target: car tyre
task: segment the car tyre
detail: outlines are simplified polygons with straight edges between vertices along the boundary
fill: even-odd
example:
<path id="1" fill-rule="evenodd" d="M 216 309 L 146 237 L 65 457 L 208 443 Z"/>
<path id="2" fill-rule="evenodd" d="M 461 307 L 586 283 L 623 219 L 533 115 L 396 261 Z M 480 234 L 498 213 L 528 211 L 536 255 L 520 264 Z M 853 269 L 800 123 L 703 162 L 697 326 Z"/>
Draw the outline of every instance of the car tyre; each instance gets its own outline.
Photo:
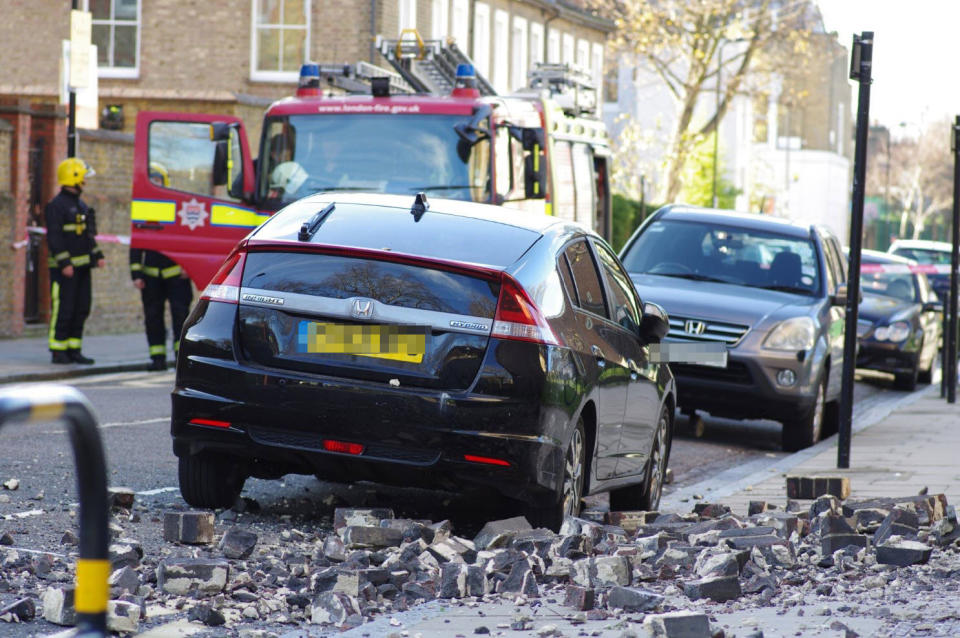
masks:
<path id="1" fill-rule="evenodd" d="M 896 373 L 894 384 L 897 389 L 905 391 L 911 392 L 916 390 L 919 378 L 919 356 L 918 359 L 912 370 L 904 373 Z"/>
<path id="2" fill-rule="evenodd" d="M 827 379 L 824 373 L 819 383 L 816 397 L 812 405 L 796 418 L 783 421 L 781 438 L 783 450 L 792 452 L 800 450 L 811 446 L 820 440 L 823 431 L 824 417 L 826 410 L 826 393 Z"/>
<path id="3" fill-rule="evenodd" d="M 563 483 L 561 492 L 553 502 L 546 506 L 533 508 L 530 512 L 532 524 L 558 531 L 567 516 L 579 516 L 586 482 L 587 464 L 586 438 L 582 417 L 580 417 L 567 445 L 564 455 L 563 468 Z"/>
<path id="4" fill-rule="evenodd" d="M 217 509 L 230 507 L 234 504 L 242 489 L 246 477 L 242 474 L 238 464 L 227 459 L 206 454 L 186 455 L 178 457 L 178 475 L 181 494 L 186 502 L 194 507 Z"/>
<path id="5" fill-rule="evenodd" d="M 654 437 L 643 483 L 609 491 L 610 511 L 654 511 L 658 509 L 666 476 L 666 472 L 671 446 L 671 413 L 665 405 L 661 411 Z"/>

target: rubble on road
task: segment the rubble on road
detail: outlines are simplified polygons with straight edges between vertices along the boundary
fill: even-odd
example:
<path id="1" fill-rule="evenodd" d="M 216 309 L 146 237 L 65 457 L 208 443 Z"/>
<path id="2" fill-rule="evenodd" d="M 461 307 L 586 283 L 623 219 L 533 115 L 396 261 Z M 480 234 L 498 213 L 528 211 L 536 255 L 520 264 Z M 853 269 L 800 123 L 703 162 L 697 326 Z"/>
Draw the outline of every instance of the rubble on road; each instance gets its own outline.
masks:
<path id="1" fill-rule="evenodd" d="M 960 523 L 943 494 L 849 502 L 827 494 L 805 504 L 792 499 L 783 509 L 761 501 L 751 502 L 747 515 L 738 515 L 722 504 L 697 502 L 692 512 L 588 512 L 565 520 L 559 532 L 533 528 L 523 516 L 490 522 L 470 538 L 459 535 L 451 522 L 403 519 L 387 508 L 336 508 L 332 528 L 286 526 L 273 533 L 245 525 L 240 515 L 214 517 L 211 512 L 175 511 L 155 514 L 164 542 L 159 553 L 144 551 L 145 539 L 135 537 L 132 493 L 113 491 L 109 623 L 119 634 L 141 631 L 158 617 L 257 635 L 305 624 L 338 632 L 438 599 L 451 606 L 473 606 L 486 601 L 509 601 L 518 610 L 512 622 L 499 626 L 479 618 L 473 633 L 533 632 L 542 636 L 564 635 L 562 629 L 534 613 L 543 606 L 562 610 L 571 625 L 608 619 L 626 635 L 691 636 L 732 635 L 717 625 L 716 615 L 762 609 L 829 617 L 832 604 L 894 622 L 888 604 L 960 576 Z M 0 622 L 36 622 L 35 616 L 64 627 L 75 623 L 72 556 L 32 553 L 0 545 Z M 69 532 L 63 536 L 63 551 L 75 551 L 76 538 Z"/>

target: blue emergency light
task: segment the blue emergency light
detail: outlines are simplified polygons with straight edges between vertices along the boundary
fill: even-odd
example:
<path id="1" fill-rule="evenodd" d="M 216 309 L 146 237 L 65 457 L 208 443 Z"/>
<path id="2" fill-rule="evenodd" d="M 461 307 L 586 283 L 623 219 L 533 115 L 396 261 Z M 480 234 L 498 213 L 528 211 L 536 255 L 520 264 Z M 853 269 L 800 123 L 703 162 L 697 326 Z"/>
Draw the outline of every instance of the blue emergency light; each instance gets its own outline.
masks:
<path id="1" fill-rule="evenodd" d="M 462 63 L 457 65 L 455 83 L 452 95 L 460 97 L 479 97 L 479 94 L 474 66 L 472 64 Z"/>
<path id="2" fill-rule="evenodd" d="M 320 81 L 320 75 L 319 66 L 314 63 L 305 63 L 301 66 L 297 92 L 297 96 L 302 96 L 319 95 Z"/>

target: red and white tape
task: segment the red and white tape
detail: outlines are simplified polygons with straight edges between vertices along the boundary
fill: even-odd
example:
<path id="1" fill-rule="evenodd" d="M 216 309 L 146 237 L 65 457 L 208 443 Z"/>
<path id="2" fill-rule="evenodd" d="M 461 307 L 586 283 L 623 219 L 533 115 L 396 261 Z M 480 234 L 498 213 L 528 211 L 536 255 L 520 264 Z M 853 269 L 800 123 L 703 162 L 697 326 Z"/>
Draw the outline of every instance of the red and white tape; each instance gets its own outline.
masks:
<path id="1" fill-rule="evenodd" d="M 950 264 L 889 264 L 867 263 L 861 263 L 861 273 L 867 273 L 872 274 L 876 273 L 899 274 L 919 273 L 930 274 L 950 274 Z"/>
<path id="2" fill-rule="evenodd" d="M 97 234 L 95 237 L 98 243 L 113 243 L 126 245 L 130 245 L 130 237 L 127 235 L 105 234 Z M 46 227 L 29 226 L 26 228 L 28 237 L 22 240 L 14 242 L 10 245 L 13 250 L 18 250 L 27 246 L 30 234 L 41 235 L 46 235 Z"/>

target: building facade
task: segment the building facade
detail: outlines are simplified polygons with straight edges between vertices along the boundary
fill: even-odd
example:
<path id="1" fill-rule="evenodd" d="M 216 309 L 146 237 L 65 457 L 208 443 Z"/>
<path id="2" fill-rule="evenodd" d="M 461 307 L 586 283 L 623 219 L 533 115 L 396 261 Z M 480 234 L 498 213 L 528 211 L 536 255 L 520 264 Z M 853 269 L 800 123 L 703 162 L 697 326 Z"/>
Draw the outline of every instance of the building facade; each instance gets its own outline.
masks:
<path id="1" fill-rule="evenodd" d="M 97 209 L 100 233 L 116 234 L 118 242 L 104 246 L 109 267 L 95 274 L 94 316 L 88 324 L 93 332 L 137 329 L 141 323 L 139 297 L 127 281 L 126 248 L 121 241 L 128 232 L 134 126 L 139 110 L 166 110 L 225 114 L 241 117 L 254 144 L 258 142 L 263 111 L 272 101 L 294 93 L 302 62 L 387 64 L 375 47 L 377 38 L 413 37 L 413 28 L 425 39 L 453 39 L 501 94 L 526 85 L 527 72 L 537 61 L 564 62 L 589 70 L 597 80 L 602 77 L 605 43 L 614 23 L 588 12 L 581 0 L 224 0 L 216 2 L 189 0 L 79 0 L 80 8 L 92 13 L 92 43 L 97 46 L 95 107 L 98 130 L 80 129 L 77 154 L 88 160 L 98 172 L 85 195 Z M 55 164 L 66 155 L 65 81 L 61 80 L 65 41 L 70 35 L 70 0 L 6 0 L 0 32 L 0 211 L 12 211 L 0 227 L 14 251 L 0 251 L 0 266 L 15 274 L 0 284 L 0 336 L 17 335 L 46 320 L 46 258 L 42 241 L 31 244 L 26 228 L 42 223 L 42 205 L 56 192 Z"/>

